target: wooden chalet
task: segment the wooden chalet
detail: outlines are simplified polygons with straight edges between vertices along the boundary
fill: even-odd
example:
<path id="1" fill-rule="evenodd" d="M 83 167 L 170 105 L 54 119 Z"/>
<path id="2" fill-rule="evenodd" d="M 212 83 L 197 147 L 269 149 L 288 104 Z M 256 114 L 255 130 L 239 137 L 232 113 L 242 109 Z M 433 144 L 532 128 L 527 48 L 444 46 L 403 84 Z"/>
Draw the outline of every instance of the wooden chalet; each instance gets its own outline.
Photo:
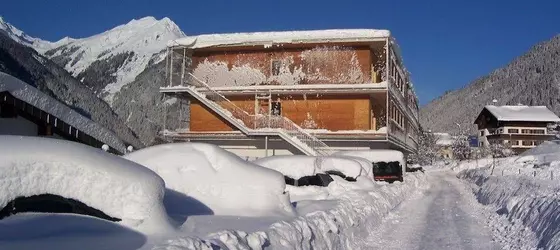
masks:
<path id="1" fill-rule="evenodd" d="M 554 139 L 554 135 L 549 134 L 547 127 L 550 124 L 560 122 L 560 118 L 545 106 L 527 106 L 523 105 L 511 106 L 497 106 L 489 105 L 484 107 L 474 122 L 478 128 L 479 146 L 488 146 L 492 143 L 505 143 L 509 144 L 515 153 L 520 153 L 528 149 L 533 148 L 544 141 L 548 141 Z"/>
<path id="2" fill-rule="evenodd" d="M 326 155 L 338 150 L 388 148 L 411 152 L 416 151 L 419 126 L 418 119 L 418 101 L 396 44 L 388 30 L 320 30 L 314 31 L 268 32 L 200 35 L 172 41 L 168 43 L 167 70 L 168 86 L 160 88 L 162 93 L 182 99 L 188 104 L 188 127 L 166 128 L 162 135 L 177 140 L 211 142 L 243 156 L 254 157 L 282 154 Z"/>
<path id="3" fill-rule="evenodd" d="M 0 73 L 0 135 L 37 136 L 68 140 L 82 143 L 93 147 L 100 148 L 105 144 L 109 145 L 109 152 L 116 154 L 123 154 L 125 151 L 125 145 L 121 142 L 116 140 L 116 135 L 58 101 L 16 78 L 4 73 Z"/>

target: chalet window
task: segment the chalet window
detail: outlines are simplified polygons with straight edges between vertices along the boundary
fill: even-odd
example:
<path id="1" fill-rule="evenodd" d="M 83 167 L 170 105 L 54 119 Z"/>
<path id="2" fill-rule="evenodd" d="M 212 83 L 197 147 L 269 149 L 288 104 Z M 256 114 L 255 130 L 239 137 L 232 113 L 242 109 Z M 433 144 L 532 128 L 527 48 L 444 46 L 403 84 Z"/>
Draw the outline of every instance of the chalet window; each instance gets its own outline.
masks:
<path id="1" fill-rule="evenodd" d="M 0 105 L 0 118 L 13 118 L 17 117 L 17 115 L 16 111 L 14 107 L 9 105 Z"/>
<path id="2" fill-rule="evenodd" d="M 512 134 L 516 134 L 519 133 L 519 129 L 508 129 L 508 133 Z"/>
<path id="3" fill-rule="evenodd" d="M 281 114 L 281 103 L 279 102 L 271 102 L 271 115 L 278 116 L 282 115 Z"/>
<path id="4" fill-rule="evenodd" d="M 283 63 L 279 60 L 273 60 L 271 63 L 271 75 L 275 76 L 280 74 L 280 71 L 282 64 Z"/>
<path id="5" fill-rule="evenodd" d="M 531 141 L 522 141 L 522 145 L 525 146 L 532 146 L 533 144 L 533 142 Z"/>
<path id="6" fill-rule="evenodd" d="M 545 134 L 545 130 L 539 129 L 535 129 L 533 133 L 536 134 Z"/>
<path id="7" fill-rule="evenodd" d="M 519 141 L 517 140 L 512 140 L 514 141 L 510 141 L 510 145 L 517 146 L 515 145 L 519 145 Z"/>
<path id="8" fill-rule="evenodd" d="M 526 134 L 545 134 L 545 130 L 541 129 L 523 129 L 522 128 L 521 133 Z"/>

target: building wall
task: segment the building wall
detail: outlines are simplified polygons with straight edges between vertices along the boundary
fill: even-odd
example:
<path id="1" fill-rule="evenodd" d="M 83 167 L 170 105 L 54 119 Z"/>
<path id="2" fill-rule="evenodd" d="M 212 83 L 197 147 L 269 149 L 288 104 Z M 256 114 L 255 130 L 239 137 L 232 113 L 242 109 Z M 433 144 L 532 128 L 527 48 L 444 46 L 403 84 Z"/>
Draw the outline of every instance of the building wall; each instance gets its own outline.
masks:
<path id="1" fill-rule="evenodd" d="M 333 131 L 342 130 L 370 130 L 371 121 L 370 96 L 366 95 L 305 95 L 272 95 L 272 101 L 281 103 L 281 115 L 288 118 L 303 128 L 312 129 L 325 129 Z M 235 128 L 208 108 L 196 101 L 192 101 L 190 115 L 190 131 L 195 131 L 199 132 L 208 131 L 231 131 Z M 255 101 L 254 96 L 237 96 L 233 97 L 228 97 L 235 105 L 243 109 L 250 114 L 255 114 Z M 257 107 L 257 112 L 261 114 L 266 114 L 270 104 L 266 101 L 260 101 Z"/>
<path id="2" fill-rule="evenodd" d="M 260 47 L 238 48 L 214 51 L 193 51 L 191 69 L 194 75 L 206 82 L 211 86 L 237 86 L 260 85 L 329 84 L 362 83 L 372 82 L 372 61 L 376 61 L 378 56 L 375 56 L 369 46 L 341 46 L 331 45 L 327 46 L 318 44 L 313 47 L 301 47 L 297 48 L 283 47 L 268 48 Z"/>
<path id="3" fill-rule="evenodd" d="M 31 136 L 38 136 L 38 126 L 34 123 L 28 120 L 21 117 L 22 116 L 18 116 L 14 118 L 0 118 L 0 135 L 10 135 Z"/>

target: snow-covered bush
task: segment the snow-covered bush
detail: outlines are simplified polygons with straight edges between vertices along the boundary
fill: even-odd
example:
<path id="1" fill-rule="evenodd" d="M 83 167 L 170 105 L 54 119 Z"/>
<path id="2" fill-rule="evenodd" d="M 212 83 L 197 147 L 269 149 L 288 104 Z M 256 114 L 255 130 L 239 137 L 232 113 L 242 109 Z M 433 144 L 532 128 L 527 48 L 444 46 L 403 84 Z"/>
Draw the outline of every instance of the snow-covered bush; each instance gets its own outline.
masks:
<path id="1" fill-rule="evenodd" d="M 123 157 L 143 165 L 151 169 L 157 173 L 165 180 L 166 186 L 172 192 L 191 202 L 195 202 L 200 206 L 205 206 L 210 214 L 219 215 L 250 216 L 282 216 L 294 214 L 288 197 L 284 193 L 285 187 L 284 176 L 279 173 L 245 161 L 233 154 L 214 145 L 201 143 L 174 143 L 154 146 L 135 151 Z M 187 214 L 192 211 L 182 211 Z"/>
<path id="2" fill-rule="evenodd" d="M 82 144 L 62 140 L 34 137 L 0 136 L 0 208 L 19 197 L 28 197 L 36 195 L 50 194 L 79 201 L 112 217 L 122 219 L 121 223 L 145 231 L 155 230 L 160 231 L 170 228 L 163 204 L 164 188 L 164 182 L 156 173 L 138 164 L 126 160 L 122 158 Z"/>

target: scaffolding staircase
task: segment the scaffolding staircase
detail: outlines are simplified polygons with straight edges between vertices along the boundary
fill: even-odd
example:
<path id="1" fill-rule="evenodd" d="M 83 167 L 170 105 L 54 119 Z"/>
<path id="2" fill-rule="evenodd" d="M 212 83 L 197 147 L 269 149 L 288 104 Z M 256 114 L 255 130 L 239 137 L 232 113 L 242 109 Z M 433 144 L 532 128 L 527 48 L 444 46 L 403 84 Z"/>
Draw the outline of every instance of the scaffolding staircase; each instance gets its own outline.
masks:
<path id="1" fill-rule="evenodd" d="M 255 114 L 257 115 L 250 114 L 213 89 L 205 82 L 199 79 L 189 72 L 188 77 L 192 79 L 189 86 L 186 91 L 197 100 L 209 108 L 247 135 L 254 136 L 278 136 L 305 154 L 313 156 L 324 156 L 332 154 L 334 150 L 317 138 L 304 130 L 288 118 L 281 116 Z M 196 89 L 202 87 L 204 93 Z"/>

